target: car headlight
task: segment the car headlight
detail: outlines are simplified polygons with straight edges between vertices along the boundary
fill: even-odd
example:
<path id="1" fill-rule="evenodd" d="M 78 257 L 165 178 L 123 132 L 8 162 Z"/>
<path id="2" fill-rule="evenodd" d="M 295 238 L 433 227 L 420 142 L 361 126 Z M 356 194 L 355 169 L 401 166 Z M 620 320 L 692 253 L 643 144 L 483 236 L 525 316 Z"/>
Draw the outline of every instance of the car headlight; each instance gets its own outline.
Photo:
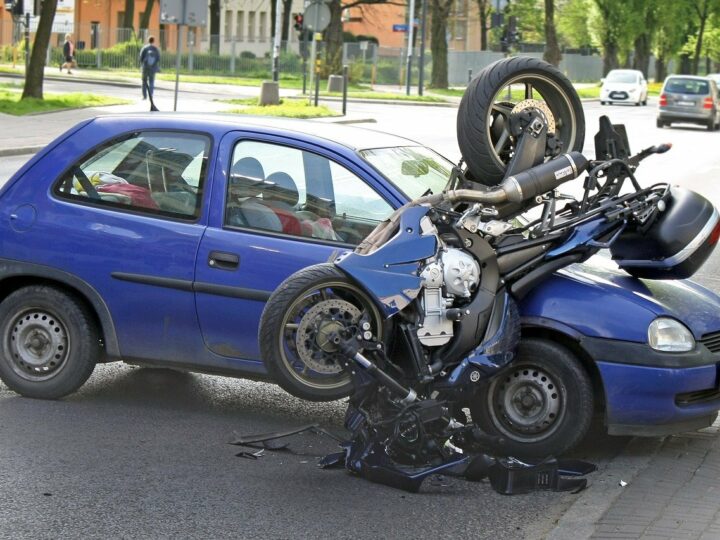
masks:
<path id="1" fill-rule="evenodd" d="M 695 341 L 693 336 L 686 326 L 676 320 L 664 317 L 656 318 L 649 326 L 648 331 L 648 342 L 651 348 L 659 351 L 668 352 L 686 352 L 695 349 Z"/>

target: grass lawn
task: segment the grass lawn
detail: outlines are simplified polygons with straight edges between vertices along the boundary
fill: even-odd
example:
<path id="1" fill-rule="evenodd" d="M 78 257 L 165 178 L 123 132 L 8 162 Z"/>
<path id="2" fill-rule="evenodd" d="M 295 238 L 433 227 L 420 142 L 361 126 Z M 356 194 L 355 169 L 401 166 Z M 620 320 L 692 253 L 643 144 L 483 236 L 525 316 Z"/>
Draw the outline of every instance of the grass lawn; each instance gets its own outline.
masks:
<path id="1" fill-rule="evenodd" d="M 396 101 L 407 101 L 433 103 L 445 103 L 448 101 L 440 96 L 425 95 L 421 96 L 415 95 L 407 95 L 398 93 L 388 92 L 360 91 L 356 91 L 349 89 L 348 94 L 348 98 L 368 99 L 376 99 Z M 342 97 L 342 93 L 338 93 L 334 92 L 330 93 L 321 91 L 320 96 Z"/>
<path id="2" fill-rule="evenodd" d="M 598 98 L 600 94 L 600 85 L 576 88 L 576 90 L 580 98 Z M 462 97 L 466 89 L 454 88 L 449 89 L 427 89 L 428 94 L 436 94 L 446 96 Z M 524 97 L 524 92 L 521 88 L 516 90 L 512 90 L 511 95 L 511 101 L 521 101 Z"/>
<path id="3" fill-rule="evenodd" d="M 130 103 L 128 100 L 86 93 L 50 94 L 44 93 L 45 99 L 41 100 L 32 98 L 23 100 L 20 99 L 21 95 L 20 87 L 4 85 L 0 89 L 0 112 L 17 116 L 68 109 L 87 107 L 94 107 Z"/>
<path id="4" fill-rule="evenodd" d="M 243 108 L 235 109 L 226 112 L 239 114 L 265 116 L 270 116 L 307 119 L 312 118 L 339 116 L 339 113 L 325 106 L 321 105 L 317 107 L 311 105 L 305 100 L 293 100 L 289 99 L 281 100 L 280 105 L 266 106 L 260 106 L 257 99 L 252 98 L 248 99 L 219 100 L 230 104 L 243 105 Z"/>

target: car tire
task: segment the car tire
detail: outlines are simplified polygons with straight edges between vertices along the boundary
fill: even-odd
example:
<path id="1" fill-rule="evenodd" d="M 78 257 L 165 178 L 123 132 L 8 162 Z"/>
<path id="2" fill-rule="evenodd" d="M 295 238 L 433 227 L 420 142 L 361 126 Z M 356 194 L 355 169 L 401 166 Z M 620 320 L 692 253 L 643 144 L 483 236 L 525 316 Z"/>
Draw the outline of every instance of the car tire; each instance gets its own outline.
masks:
<path id="1" fill-rule="evenodd" d="M 510 84 L 526 84 L 531 86 L 545 102 L 557 120 L 563 120 L 559 138 L 563 141 L 563 151 L 582 151 L 585 134 L 585 120 L 581 101 L 572 84 L 563 73 L 553 66 L 537 58 L 518 56 L 497 61 L 484 68 L 468 85 L 460 104 L 457 116 L 457 140 L 461 153 L 474 180 L 485 185 L 496 185 L 503 180 L 507 167 L 508 157 L 495 150 L 496 143 L 493 139 L 492 128 L 499 115 L 493 116 L 499 103 L 514 105 L 503 101 L 499 94 Z"/>
<path id="2" fill-rule="evenodd" d="M 337 321 L 353 321 L 359 312 L 367 312 L 370 316 L 373 335 L 380 341 L 383 334 L 383 321 L 379 310 L 370 298 L 344 273 L 332 264 L 319 264 L 300 270 L 291 276 L 277 288 L 268 301 L 261 317 L 259 335 L 260 352 L 267 369 L 273 380 L 292 395 L 309 401 L 330 401 L 347 397 L 352 391 L 352 382 L 349 375 L 333 356 L 336 352 L 322 347 L 333 347 L 327 340 L 321 341 L 328 331 L 343 332 L 345 328 L 331 327 Z M 305 317 L 313 316 L 313 324 L 305 324 Z M 320 327 L 326 322 L 330 331 Z M 325 303 L 328 307 L 327 313 L 322 310 Z M 334 310 L 332 321 L 327 320 Z M 348 307 L 348 303 L 356 308 Z"/>
<path id="3" fill-rule="evenodd" d="M 641 105 L 641 101 L 640 100 L 636 102 L 635 105 L 637 107 L 639 107 Z"/>
<path id="4" fill-rule="evenodd" d="M 516 359 L 487 383 L 480 391 L 470 406 L 473 421 L 489 434 L 499 436 L 506 440 L 502 450 L 513 456 L 540 458 L 552 455 L 561 455 L 577 445 L 587 432 L 592 421 L 594 410 L 593 390 L 589 376 L 577 358 L 565 347 L 549 340 L 530 338 L 521 340 Z"/>
<path id="5" fill-rule="evenodd" d="M 659 128 L 664 128 L 666 123 L 659 119 L 656 119 L 656 127 Z"/>
<path id="6" fill-rule="evenodd" d="M 601 100 L 600 103 L 601 107 L 602 106 L 606 105 L 606 102 Z"/>
<path id="7" fill-rule="evenodd" d="M 710 118 L 706 123 L 706 129 L 709 131 L 714 131 L 716 126 L 714 118 Z"/>
<path id="8" fill-rule="evenodd" d="M 54 287 L 41 285 L 32 285 L 17 290 L 0 303 L 0 377 L 9 388 L 26 397 L 46 399 L 57 399 L 75 391 L 88 379 L 101 356 L 102 350 L 98 329 L 90 310 L 76 297 Z"/>
<path id="9" fill-rule="evenodd" d="M 644 106 L 647 106 L 647 98 L 645 98 L 642 102 L 643 107 Z"/>

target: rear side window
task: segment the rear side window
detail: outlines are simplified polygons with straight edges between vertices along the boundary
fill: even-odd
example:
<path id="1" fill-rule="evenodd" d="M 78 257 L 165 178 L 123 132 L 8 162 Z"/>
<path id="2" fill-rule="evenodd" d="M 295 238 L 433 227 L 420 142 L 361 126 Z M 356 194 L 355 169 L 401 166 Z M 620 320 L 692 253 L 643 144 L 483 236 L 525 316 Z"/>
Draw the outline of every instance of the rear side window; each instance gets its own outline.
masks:
<path id="1" fill-rule="evenodd" d="M 686 78 L 673 78 L 668 80 L 665 86 L 665 92 L 674 93 L 679 93 L 693 95 L 705 95 L 710 94 L 709 81 L 698 80 Z"/>
<path id="2" fill-rule="evenodd" d="M 71 167 L 56 183 L 54 191 L 60 197 L 78 201 L 186 219 L 196 219 L 200 213 L 202 194 L 205 181 L 210 140 L 208 136 L 187 133 L 150 131 L 134 133 L 112 141 L 92 151 Z"/>

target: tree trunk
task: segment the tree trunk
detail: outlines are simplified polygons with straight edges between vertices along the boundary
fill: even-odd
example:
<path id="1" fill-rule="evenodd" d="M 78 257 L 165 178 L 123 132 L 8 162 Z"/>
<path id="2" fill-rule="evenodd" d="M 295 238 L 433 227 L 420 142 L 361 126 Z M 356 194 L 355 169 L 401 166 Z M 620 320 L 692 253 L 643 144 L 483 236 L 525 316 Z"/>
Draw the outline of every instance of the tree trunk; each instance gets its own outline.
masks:
<path id="1" fill-rule="evenodd" d="M 608 72 L 618 67 L 618 56 L 617 58 L 618 49 L 617 44 L 612 40 L 608 40 L 603 43 L 604 54 L 603 57 L 603 75 L 607 75 Z"/>
<path id="2" fill-rule="evenodd" d="M 648 78 L 649 63 L 650 57 L 650 37 L 647 33 L 643 33 L 636 38 L 634 44 L 634 55 L 632 68 L 641 71 L 646 79 Z"/>
<path id="3" fill-rule="evenodd" d="M 23 90 L 22 99 L 31 98 L 43 99 L 43 87 L 44 69 L 48 46 L 57 6 L 57 0 L 45 0 L 43 3 L 42 11 L 33 43 L 30 60 Z"/>
<path id="4" fill-rule="evenodd" d="M 324 72 L 326 75 L 333 74 L 339 74 L 342 69 L 343 36 L 342 15 L 343 6 L 340 0 L 333 0 L 327 4 L 330 10 L 330 22 L 324 33 L 324 38 L 326 43 L 325 66 Z"/>
<path id="5" fill-rule="evenodd" d="M 704 0 L 702 10 L 698 10 L 698 14 L 700 19 L 700 25 L 698 33 L 698 37 L 696 43 L 692 65 L 692 74 L 697 75 L 699 67 L 699 61 L 702 48 L 703 36 L 708 15 L 708 1 Z"/>
<path id="6" fill-rule="evenodd" d="M 140 30 L 147 29 L 149 26 L 150 19 L 152 12 L 154 6 L 155 0 L 147 0 L 146 6 L 145 10 L 142 15 L 139 26 Z"/>
<path id="7" fill-rule="evenodd" d="M 684 53 L 680 55 L 680 59 L 679 74 L 691 74 L 692 64 L 691 60 L 688 54 Z"/>
<path id="8" fill-rule="evenodd" d="M 487 20 L 490 6 L 488 4 L 488 0 L 477 0 L 478 9 L 479 13 L 480 33 L 480 49 L 484 51 L 488 49 L 488 35 Z"/>
<path id="9" fill-rule="evenodd" d="M 219 53 L 220 33 L 220 0 L 210 0 L 209 8 L 210 22 L 210 52 L 217 54 Z"/>
<path id="10" fill-rule="evenodd" d="M 655 63 L 655 82 L 663 82 L 667 74 L 666 72 L 667 70 L 665 59 L 661 57 L 657 57 Z"/>
<path id="11" fill-rule="evenodd" d="M 126 29 L 130 29 L 134 32 L 134 0 L 125 0 L 125 7 L 123 23 L 123 27 Z"/>
<path id="12" fill-rule="evenodd" d="M 292 0 L 283 0 L 282 31 L 281 37 L 282 45 L 282 50 L 286 51 L 288 46 L 290 33 L 289 31 L 291 14 L 292 6 Z"/>
<path id="13" fill-rule="evenodd" d="M 432 64 L 430 86 L 431 88 L 448 89 L 448 59 L 447 57 L 448 49 L 446 37 L 448 16 L 453 0 L 431 0 L 431 46 Z"/>
<path id="14" fill-rule="evenodd" d="M 545 37 L 546 41 L 545 50 L 542 59 L 557 67 L 562 59 L 562 56 L 558 42 L 554 21 L 554 0 L 545 0 Z"/>

